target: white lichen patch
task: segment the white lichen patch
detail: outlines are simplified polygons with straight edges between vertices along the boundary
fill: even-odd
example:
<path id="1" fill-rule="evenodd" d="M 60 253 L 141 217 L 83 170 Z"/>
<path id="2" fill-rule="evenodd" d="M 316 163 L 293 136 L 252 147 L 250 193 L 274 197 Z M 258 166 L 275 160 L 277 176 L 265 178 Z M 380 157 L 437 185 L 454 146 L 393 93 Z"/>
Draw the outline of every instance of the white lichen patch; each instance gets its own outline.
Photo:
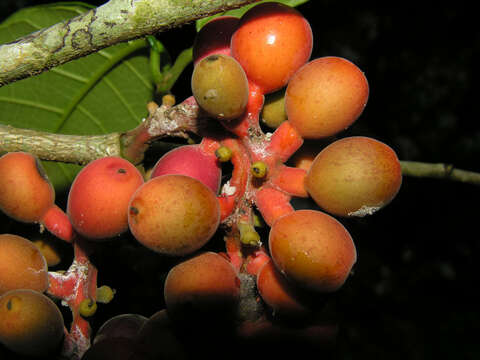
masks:
<path id="1" fill-rule="evenodd" d="M 236 193 L 236 187 L 234 186 L 230 186 L 229 180 L 223 185 L 221 193 L 223 195 L 230 196 Z"/>
<path id="2" fill-rule="evenodd" d="M 382 208 L 383 205 L 381 203 L 380 205 L 374 206 L 363 205 L 361 208 L 353 212 L 349 212 L 348 215 L 348 216 L 355 217 L 363 217 L 367 215 L 371 215 L 377 211 Z"/>

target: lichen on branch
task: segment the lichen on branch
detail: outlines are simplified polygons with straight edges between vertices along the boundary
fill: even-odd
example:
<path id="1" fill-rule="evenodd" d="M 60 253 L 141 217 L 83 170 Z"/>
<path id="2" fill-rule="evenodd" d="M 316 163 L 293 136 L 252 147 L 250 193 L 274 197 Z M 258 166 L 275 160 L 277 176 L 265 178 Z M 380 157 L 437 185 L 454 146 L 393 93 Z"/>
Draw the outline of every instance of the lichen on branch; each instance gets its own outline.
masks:
<path id="1" fill-rule="evenodd" d="M 135 128 L 124 132 L 118 132 L 102 135 L 78 135 L 60 134 L 28 129 L 17 128 L 7 125 L 0 125 L 0 153 L 22 151 L 34 154 L 43 160 L 47 160 L 84 165 L 96 159 L 108 156 L 119 156 L 127 159 L 135 164 L 140 164 L 148 147 L 156 140 L 168 137 L 188 138 L 188 133 L 197 133 L 201 130 L 203 119 L 197 103 L 191 97 L 175 106 L 164 105 L 151 109 L 150 115 Z"/>

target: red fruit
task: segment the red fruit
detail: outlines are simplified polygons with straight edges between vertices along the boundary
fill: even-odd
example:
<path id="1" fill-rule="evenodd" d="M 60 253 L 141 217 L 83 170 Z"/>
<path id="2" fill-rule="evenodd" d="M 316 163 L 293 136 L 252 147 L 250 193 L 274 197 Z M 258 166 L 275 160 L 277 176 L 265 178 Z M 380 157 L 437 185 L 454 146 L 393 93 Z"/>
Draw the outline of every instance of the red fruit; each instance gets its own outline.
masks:
<path id="1" fill-rule="evenodd" d="M 310 58 L 313 43 L 312 30 L 307 20 L 296 10 L 288 6 L 278 3 L 269 2 L 260 4 L 252 8 L 244 14 L 240 20 L 239 26 L 232 37 L 231 47 L 232 55 L 243 67 L 250 81 L 259 86 L 264 93 L 269 93 L 279 89 L 286 85 L 291 76 Z"/>
<path id="2" fill-rule="evenodd" d="M 230 55 L 230 47 L 231 37 L 238 25 L 239 19 L 232 16 L 223 16 L 213 19 L 203 26 L 198 33 L 195 39 L 193 47 L 193 60 L 195 64 L 205 57 L 214 54 L 221 54 Z"/>
<path id="3" fill-rule="evenodd" d="M 100 240 L 110 238 L 125 232 L 128 228 L 127 212 L 130 199 L 133 194 L 143 182 L 143 178 L 140 172 L 128 161 L 119 157 L 106 157 L 91 162 L 78 173 L 71 187 L 68 199 L 67 212 L 74 228 L 77 232 L 87 238 Z"/>
<path id="4" fill-rule="evenodd" d="M 205 152 L 197 145 L 185 145 L 174 149 L 166 153 L 157 161 L 151 174 L 151 178 L 163 175 L 172 174 L 184 175 L 192 177 L 207 185 L 216 195 L 218 193 L 221 179 L 221 169 L 218 161 L 216 157 L 213 153 L 209 154 Z"/>

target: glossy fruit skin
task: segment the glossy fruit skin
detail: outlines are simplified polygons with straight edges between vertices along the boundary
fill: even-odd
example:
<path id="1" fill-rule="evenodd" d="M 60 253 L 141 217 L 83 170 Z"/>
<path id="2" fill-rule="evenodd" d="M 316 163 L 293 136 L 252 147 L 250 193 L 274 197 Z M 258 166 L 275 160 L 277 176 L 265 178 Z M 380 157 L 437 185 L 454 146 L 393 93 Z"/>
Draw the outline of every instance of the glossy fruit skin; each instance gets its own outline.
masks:
<path id="1" fill-rule="evenodd" d="M 239 20 L 238 18 L 231 16 L 221 16 L 211 20 L 200 29 L 194 41 L 193 50 L 193 59 L 194 65 L 196 64 L 205 57 L 214 54 L 221 54 L 230 55 L 230 47 L 231 37 L 238 26 Z"/>
<path id="2" fill-rule="evenodd" d="M 39 160 L 31 154 L 23 152 L 11 152 L 0 157 L 0 209 L 8 216 L 19 221 L 28 223 L 39 222 L 48 209 L 54 204 L 55 196 L 54 190 Z"/>
<path id="3" fill-rule="evenodd" d="M 207 327 L 212 324 L 225 321 L 232 318 L 238 299 L 240 287 L 240 282 L 232 265 L 221 255 L 211 252 L 205 252 L 178 264 L 170 270 L 165 281 L 164 290 L 165 301 L 168 315 L 174 322 L 186 322 Z"/>
<path id="4" fill-rule="evenodd" d="M 151 179 L 139 188 L 133 196 L 129 205 L 128 219 L 131 232 L 140 243 L 154 251 L 165 255 L 180 256 L 189 254 L 199 249 L 209 241 L 216 231 L 220 222 L 220 206 L 217 198 L 211 189 L 199 181 L 191 177 L 183 175 L 163 175 Z"/>
<path id="5" fill-rule="evenodd" d="M 44 292 L 48 287 L 48 273 L 47 264 L 45 259 L 38 248 L 30 241 L 23 237 L 11 234 L 0 234 L 0 295 L 12 290 L 19 289 L 31 289 L 40 292 Z"/>
<path id="6" fill-rule="evenodd" d="M 248 91 L 249 93 L 248 81 L 244 71 L 238 62 L 232 57 L 222 54 L 213 54 L 204 58 L 195 65 L 191 81 L 192 92 L 196 100 L 202 109 L 206 111 L 210 116 L 220 120 L 231 120 L 239 117 L 244 113 L 248 100 Z"/>
<path id="7" fill-rule="evenodd" d="M 307 62 L 311 54 L 313 42 L 312 30 L 307 20 L 295 9 L 279 3 L 262 3 L 252 8 L 243 15 L 237 29 L 232 37 L 231 46 L 232 56 L 237 59 L 244 69 L 249 80 L 254 83 L 266 94 L 277 90 L 286 85 L 292 75 L 303 65 Z"/>
<path id="8" fill-rule="evenodd" d="M 388 204 L 396 195 L 401 187 L 402 179 L 401 167 L 396 153 L 388 145 L 371 138 L 358 136 L 340 139 L 332 143 L 321 151 L 316 157 L 307 174 L 305 184 L 307 190 L 316 203 L 326 211 L 337 216 L 363 216 L 372 213 Z"/>
<path id="9" fill-rule="evenodd" d="M 352 238 L 343 225 L 330 215 L 316 210 L 297 210 L 278 219 L 271 228 L 269 236 L 269 245 L 271 256 L 278 270 L 297 285 L 304 288 L 323 293 L 333 292 L 339 289 L 345 282 L 356 260 L 356 250 Z"/>
<path id="10" fill-rule="evenodd" d="M 168 174 L 179 174 L 192 177 L 200 181 L 210 188 L 216 195 L 219 190 L 221 178 L 221 168 L 219 162 L 214 154 L 208 154 L 203 151 L 199 145 L 184 145 L 169 151 L 160 158 L 155 165 L 151 174 L 151 178 Z"/>
<path id="11" fill-rule="evenodd" d="M 60 311 L 53 301 L 46 296 L 36 291 L 25 289 L 13 290 L 4 294 L 0 298 L 0 333 L 0 340 L 6 347 L 15 352 L 23 355 L 36 356 L 44 356 L 50 354 L 58 350 L 64 334 L 64 324 L 63 317 Z"/>
<path id="12" fill-rule="evenodd" d="M 369 85 L 363 72 L 353 63 L 343 58 L 330 56 L 316 59 L 311 61 L 296 72 L 292 77 L 287 87 L 285 101 L 285 105 L 288 119 L 304 139 L 320 139 L 334 135 L 347 128 L 361 115 L 369 97 Z"/>
<path id="13" fill-rule="evenodd" d="M 135 166 L 123 158 L 113 156 L 95 160 L 86 165 L 77 175 L 70 189 L 67 206 L 67 213 L 74 228 L 81 235 L 92 240 L 102 240 L 111 238 L 125 232 L 128 228 L 127 212 L 130 199 L 133 194 L 144 181 L 142 176 Z"/>

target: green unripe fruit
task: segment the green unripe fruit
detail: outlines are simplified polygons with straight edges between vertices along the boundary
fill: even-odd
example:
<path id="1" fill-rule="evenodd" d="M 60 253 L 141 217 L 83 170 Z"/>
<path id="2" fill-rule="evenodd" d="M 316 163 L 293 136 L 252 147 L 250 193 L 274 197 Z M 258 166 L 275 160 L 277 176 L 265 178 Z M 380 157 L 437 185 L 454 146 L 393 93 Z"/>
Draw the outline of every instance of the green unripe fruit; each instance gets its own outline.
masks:
<path id="1" fill-rule="evenodd" d="M 191 83 L 193 95 L 200 106 L 212 117 L 222 120 L 231 120 L 240 117 L 245 110 L 247 104 L 249 91 L 247 78 L 244 71 L 240 65 L 236 60 L 229 56 L 221 54 L 215 54 L 202 59 L 195 67 L 193 73 Z"/>
<path id="2" fill-rule="evenodd" d="M 285 89 L 284 89 L 271 94 L 270 94 L 265 97 L 265 103 L 262 110 L 261 117 L 262 122 L 266 124 L 269 127 L 275 129 L 283 122 L 287 120 L 287 117 L 285 109 Z"/>

